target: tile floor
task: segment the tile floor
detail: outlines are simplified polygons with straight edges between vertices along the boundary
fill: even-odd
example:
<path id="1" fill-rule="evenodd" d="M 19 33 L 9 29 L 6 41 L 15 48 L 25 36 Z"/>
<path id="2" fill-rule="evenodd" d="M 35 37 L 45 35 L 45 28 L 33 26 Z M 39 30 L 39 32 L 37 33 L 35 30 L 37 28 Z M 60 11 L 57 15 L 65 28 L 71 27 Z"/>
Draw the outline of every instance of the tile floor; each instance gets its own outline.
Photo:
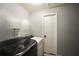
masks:
<path id="1" fill-rule="evenodd" d="M 44 53 L 44 56 L 56 56 L 56 55 L 49 53 Z"/>

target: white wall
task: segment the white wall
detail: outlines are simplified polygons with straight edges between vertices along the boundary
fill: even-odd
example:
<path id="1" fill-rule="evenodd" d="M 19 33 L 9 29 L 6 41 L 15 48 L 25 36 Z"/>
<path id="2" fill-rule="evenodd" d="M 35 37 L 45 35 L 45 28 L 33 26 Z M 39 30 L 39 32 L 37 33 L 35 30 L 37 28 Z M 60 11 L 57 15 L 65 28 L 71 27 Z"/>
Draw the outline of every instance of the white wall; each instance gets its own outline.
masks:
<path id="1" fill-rule="evenodd" d="M 32 13 L 31 16 L 30 20 L 31 24 L 31 34 L 35 36 L 40 36 L 41 38 L 42 32 L 42 27 L 41 29 L 42 25 L 42 18 L 40 17 L 42 17 L 40 12 L 35 12 L 37 13 Z"/>
<path id="2" fill-rule="evenodd" d="M 49 9 L 43 10 L 36 12 L 32 13 L 31 18 L 31 31 L 34 36 L 42 36 L 42 26 L 43 22 L 42 24 L 43 19 L 43 15 L 49 13 L 57 13 L 57 17 L 58 15 L 57 19 L 58 20 L 57 23 L 58 28 L 57 26 L 58 30 L 57 28 L 58 31 L 58 35 L 57 33 L 58 37 L 57 36 L 58 40 L 57 38 L 58 42 L 58 54 L 61 55 L 79 55 L 79 50 L 78 52 L 79 48 L 78 49 L 79 45 L 79 42 L 78 44 L 79 40 L 79 32 L 78 34 L 79 30 L 79 25 L 78 27 L 79 23 L 79 4 L 65 4 L 61 7 L 58 7 Z"/>
<path id="3" fill-rule="evenodd" d="M 9 4 L 11 3 L 2 3 L 4 4 L 0 4 L 0 16 L 0 20 L 3 20 L 1 17 L 3 17 L 5 22 L 6 21 L 7 21 L 9 25 L 9 27 L 7 24 L 8 29 L 7 34 L 4 36 L 8 36 L 4 39 L 1 39 L 0 37 L 0 40 L 3 40 L 8 39 L 14 37 L 13 34 L 14 36 L 14 34 L 11 29 L 14 28 L 20 28 L 20 32 L 19 30 L 18 35 L 16 32 L 17 36 L 21 36 L 30 35 L 30 31 L 28 30 L 30 30 L 29 25 L 30 27 L 29 18 L 29 12 L 23 8 L 20 4 L 13 3 Z M 3 21 L 3 23 L 4 23 L 4 22 Z M 9 32 L 8 33 L 8 31 L 9 31 Z M 2 37 L 2 36 L 1 35 L 1 37 Z"/>

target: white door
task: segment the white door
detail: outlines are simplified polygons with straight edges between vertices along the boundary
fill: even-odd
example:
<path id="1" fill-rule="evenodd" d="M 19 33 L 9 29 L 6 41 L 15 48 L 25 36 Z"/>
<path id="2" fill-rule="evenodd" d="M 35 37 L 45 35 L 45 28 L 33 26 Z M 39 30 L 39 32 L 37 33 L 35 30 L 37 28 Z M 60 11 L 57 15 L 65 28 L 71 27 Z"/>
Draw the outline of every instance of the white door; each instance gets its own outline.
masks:
<path id="1" fill-rule="evenodd" d="M 57 55 L 57 14 L 48 14 L 50 15 L 45 15 L 44 18 L 44 36 L 46 36 L 46 38 L 44 40 L 44 52 L 47 53 L 53 54 Z"/>

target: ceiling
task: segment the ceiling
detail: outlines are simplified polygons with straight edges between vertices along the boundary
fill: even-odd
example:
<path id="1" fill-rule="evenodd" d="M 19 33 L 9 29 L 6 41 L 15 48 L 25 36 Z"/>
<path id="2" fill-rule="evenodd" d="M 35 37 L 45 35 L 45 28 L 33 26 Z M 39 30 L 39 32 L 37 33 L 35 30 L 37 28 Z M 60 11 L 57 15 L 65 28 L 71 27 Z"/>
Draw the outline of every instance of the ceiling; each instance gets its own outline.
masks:
<path id="1" fill-rule="evenodd" d="M 19 5 L 21 5 L 30 12 L 34 12 L 37 11 L 48 8 L 57 6 L 61 4 L 62 3 L 22 3 Z"/>

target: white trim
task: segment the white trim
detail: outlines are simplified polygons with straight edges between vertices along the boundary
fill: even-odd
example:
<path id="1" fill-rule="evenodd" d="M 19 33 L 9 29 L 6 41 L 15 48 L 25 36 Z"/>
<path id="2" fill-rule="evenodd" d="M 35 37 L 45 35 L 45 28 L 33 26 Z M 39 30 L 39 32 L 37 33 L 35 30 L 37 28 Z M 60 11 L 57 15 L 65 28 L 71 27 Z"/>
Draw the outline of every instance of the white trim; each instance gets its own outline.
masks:
<path id="1" fill-rule="evenodd" d="M 57 17 L 57 13 L 46 13 L 48 14 L 44 14 L 43 17 L 51 16 L 52 16 L 56 15 Z M 43 37 L 45 33 L 43 31 L 45 30 L 44 26 L 45 28 L 44 24 L 45 26 L 44 22 L 46 21 L 42 20 L 42 35 Z M 56 48 L 57 52 L 56 53 L 57 56 L 58 51 Z M 45 18 L 43 18 L 43 19 L 44 19 Z M 57 46 L 56 45 L 56 47 L 57 47 Z"/>

